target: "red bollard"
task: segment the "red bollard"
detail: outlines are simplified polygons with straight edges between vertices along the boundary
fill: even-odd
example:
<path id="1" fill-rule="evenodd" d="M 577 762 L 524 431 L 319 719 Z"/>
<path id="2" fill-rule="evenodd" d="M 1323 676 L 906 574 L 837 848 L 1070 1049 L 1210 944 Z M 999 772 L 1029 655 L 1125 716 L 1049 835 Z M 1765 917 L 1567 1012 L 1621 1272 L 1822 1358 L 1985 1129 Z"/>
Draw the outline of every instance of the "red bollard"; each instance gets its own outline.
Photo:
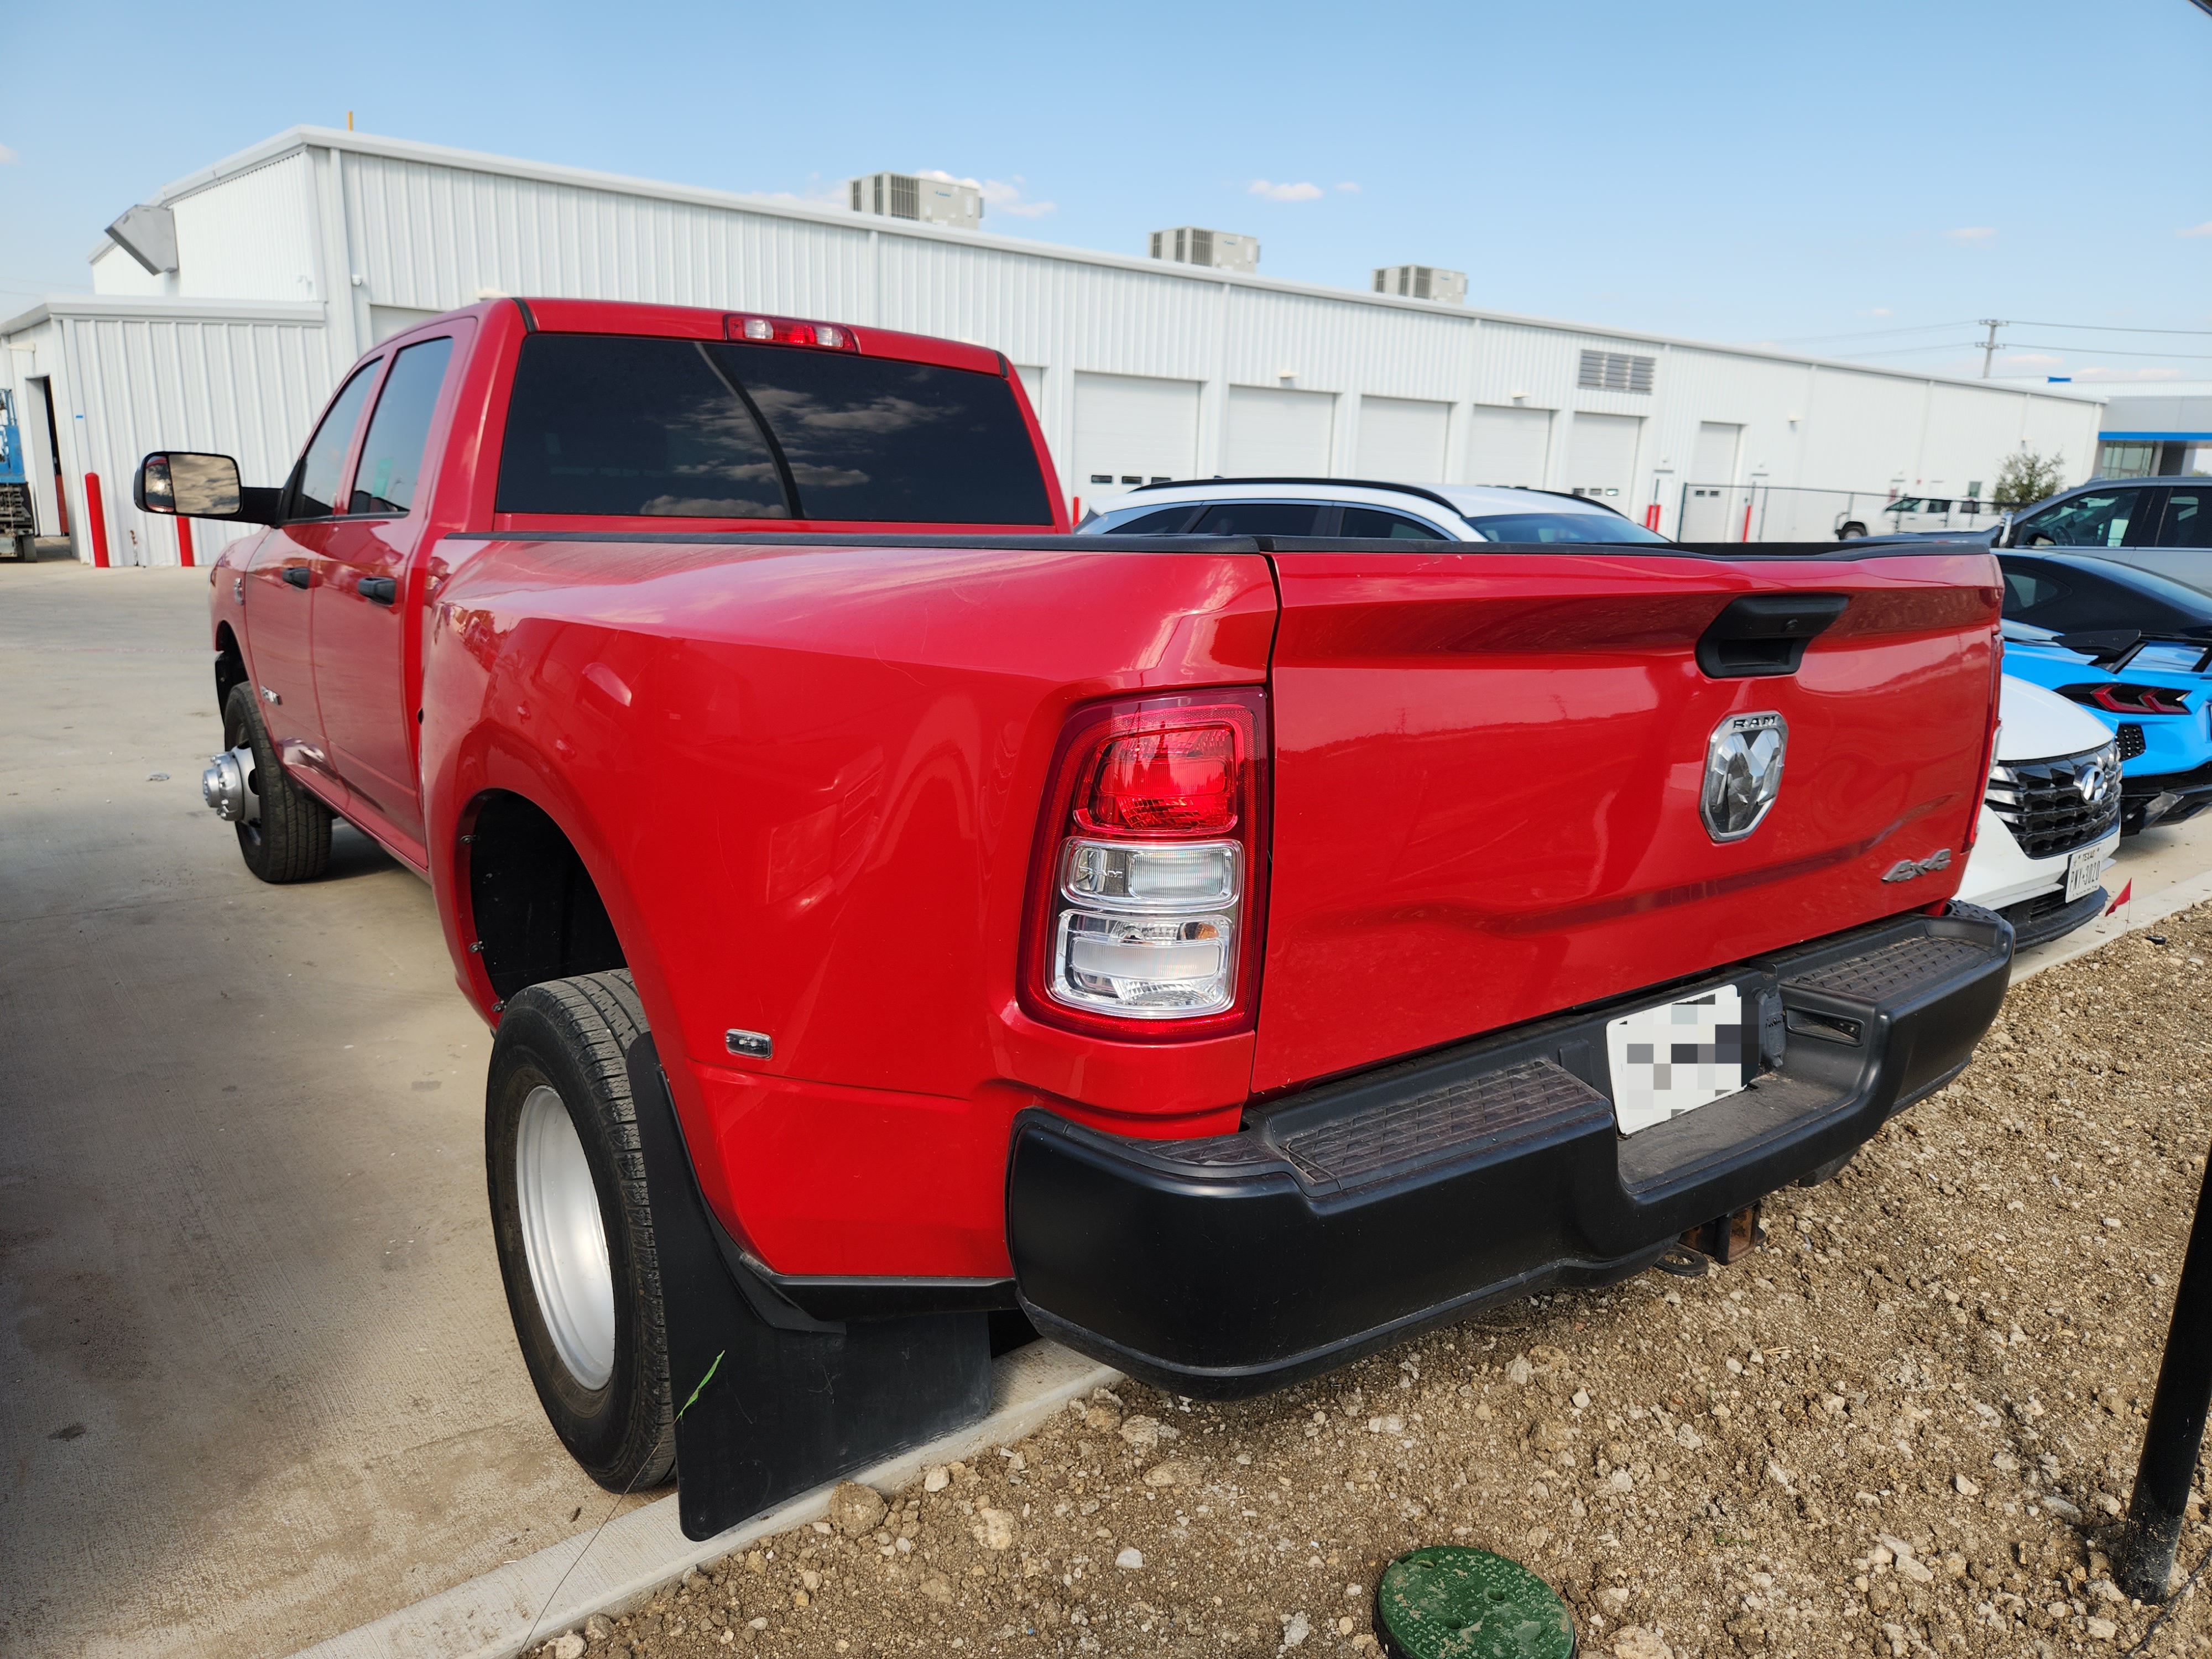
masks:
<path id="1" fill-rule="evenodd" d="M 1655 501 L 1647 506 L 1644 516 L 1644 527 L 1656 532 L 1659 528 L 1662 514 L 1662 505 Z"/>
<path id="2" fill-rule="evenodd" d="M 188 568 L 195 567 L 195 555 L 189 519 L 180 515 L 175 519 L 179 559 L 181 566 Z"/>
<path id="3" fill-rule="evenodd" d="M 92 471 L 84 475 L 87 530 L 91 541 L 94 567 L 101 568 L 109 568 L 110 562 L 102 495 L 99 476 Z"/>

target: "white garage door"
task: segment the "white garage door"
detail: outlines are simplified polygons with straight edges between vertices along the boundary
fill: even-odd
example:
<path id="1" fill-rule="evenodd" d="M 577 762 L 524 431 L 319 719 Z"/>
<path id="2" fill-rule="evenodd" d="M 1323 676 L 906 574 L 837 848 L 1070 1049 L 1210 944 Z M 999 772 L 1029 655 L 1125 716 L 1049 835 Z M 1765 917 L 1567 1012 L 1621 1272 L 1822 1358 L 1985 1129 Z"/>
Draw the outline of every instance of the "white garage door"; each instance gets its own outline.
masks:
<path id="1" fill-rule="evenodd" d="M 1185 479 L 1194 476 L 1200 386 L 1197 382 L 1078 372 L 1075 377 L 1074 464 L 1069 492 L 1093 503 L 1135 484 L 1159 479 Z"/>
<path id="2" fill-rule="evenodd" d="M 1233 386 L 1229 391 L 1222 472 L 1228 477 L 1329 477 L 1334 394 Z"/>
<path id="3" fill-rule="evenodd" d="M 1552 410 L 1516 407 L 1477 405 L 1472 411 L 1468 481 L 1473 483 L 1542 487 L 1546 481 Z"/>
<path id="4" fill-rule="evenodd" d="M 1431 483 L 1443 479 L 1449 404 L 1369 396 L 1361 398 L 1358 419 L 1357 471 L 1361 477 L 1393 482 Z"/>
<path id="5" fill-rule="evenodd" d="M 1577 413 L 1572 418 L 1566 486 L 1575 493 L 1607 500 L 1618 507 L 1628 493 L 1635 465 L 1640 417 Z"/>

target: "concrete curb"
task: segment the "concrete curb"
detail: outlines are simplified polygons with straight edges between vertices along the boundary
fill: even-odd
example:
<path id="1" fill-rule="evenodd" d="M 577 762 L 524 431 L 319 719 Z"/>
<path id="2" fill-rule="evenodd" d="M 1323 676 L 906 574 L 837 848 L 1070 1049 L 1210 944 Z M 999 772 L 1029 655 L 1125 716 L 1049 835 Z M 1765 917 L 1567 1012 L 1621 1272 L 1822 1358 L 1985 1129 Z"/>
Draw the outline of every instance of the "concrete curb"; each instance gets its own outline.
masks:
<path id="1" fill-rule="evenodd" d="M 825 1486 L 703 1542 L 684 1537 L 672 1495 L 617 1517 L 597 1536 L 586 1532 L 302 1651 L 295 1659 L 510 1659 L 537 1642 L 575 1627 L 592 1613 L 617 1614 L 636 1606 L 690 1568 L 822 1517 L 832 1487 Z M 905 1486 L 928 1468 L 1020 1439 L 1074 1399 L 1120 1381 L 1121 1374 L 1049 1341 L 1039 1341 L 1001 1357 L 994 1364 L 994 1409 L 979 1424 L 850 1477 L 887 1492 Z M 559 1583 L 558 1601 L 545 1607 Z"/>
<path id="2" fill-rule="evenodd" d="M 2143 931 L 2166 917 L 2212 899 L 2212 871 L 2132 900 L 2119 915 L 2103 917 L 2048 945 L 2039 946 L 2015 961 L 2010 983 L 2017 984 L 2036 974 L 2085 954 L 2131 933 Z"/>

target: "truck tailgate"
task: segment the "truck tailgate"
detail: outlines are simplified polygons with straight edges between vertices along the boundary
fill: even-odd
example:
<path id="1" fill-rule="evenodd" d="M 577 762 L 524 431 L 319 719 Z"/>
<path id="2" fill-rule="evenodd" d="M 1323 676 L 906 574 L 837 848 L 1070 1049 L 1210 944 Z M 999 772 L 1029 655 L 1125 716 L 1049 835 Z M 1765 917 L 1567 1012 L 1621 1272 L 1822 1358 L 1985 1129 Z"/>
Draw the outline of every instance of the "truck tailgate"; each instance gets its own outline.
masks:
<path id="1" fill-rule="evenodd" d="M 1868 557 L 1727 560 L 1620 550 L 1449 554 L 1304 550 L 1274 553 L 1283 608 L 1271 670 L 1275 763 L 1274 848 L 1254 1089 L 1274 1091 L 1705 969 L 1945 898 L 1956 890 L 1979 799 L 1996 678 L 1999 577 L 1991 555 L 1962 549 Z M 1844 594 L 1849 601 L 1790 675 L 1711 678 L 1696 660 L 1698 636 L 1740 595 Z M 1726 717 L 1767 710 L 1788 721 L 1784 776 L 1776 802 L 1750 836 L 1725 844 L 1710 836 L 1698 811 L 1710 738 Z M 1948 866 L 1885 882 L 1902 860 L 1929 860 L 1948 848 Z"/>

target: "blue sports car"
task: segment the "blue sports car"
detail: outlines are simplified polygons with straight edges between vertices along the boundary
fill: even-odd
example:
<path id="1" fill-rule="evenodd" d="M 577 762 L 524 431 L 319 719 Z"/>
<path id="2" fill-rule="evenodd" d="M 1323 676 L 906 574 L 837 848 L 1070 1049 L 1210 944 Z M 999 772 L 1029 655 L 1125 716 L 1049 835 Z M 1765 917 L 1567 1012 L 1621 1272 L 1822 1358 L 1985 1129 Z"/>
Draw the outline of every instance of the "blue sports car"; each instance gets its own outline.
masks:
<path id="1" fill-rule="evenodd" d="M 2212 645 L 2204 641 L 2155 636 L 2123 629 L 2070 633 L 2064 636 L 2008 617 L 2004 623 L 2004 672 L 2058 692 L 2092 713 L 2116 733 L 2123 763 L 2122 832 L 2130 836 L 2153 825 L 2179 823 L 2212 805 Z"/>

